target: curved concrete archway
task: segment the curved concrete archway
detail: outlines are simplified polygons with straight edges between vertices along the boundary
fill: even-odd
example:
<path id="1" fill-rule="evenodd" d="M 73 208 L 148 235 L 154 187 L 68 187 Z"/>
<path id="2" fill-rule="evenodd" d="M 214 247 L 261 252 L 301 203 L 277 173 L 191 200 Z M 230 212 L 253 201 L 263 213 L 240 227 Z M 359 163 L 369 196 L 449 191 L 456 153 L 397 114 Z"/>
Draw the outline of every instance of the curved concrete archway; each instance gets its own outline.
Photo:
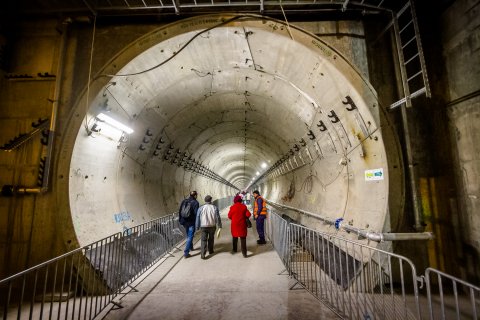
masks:
<path id="1" fill-rule="evenodd" d="M 369 84 L 342 55 L 316 37 L 298 28 L 286 26 L 283 22 L 258 16 L 213 15 L 188 19 L 158 29 L 133 43 L 111 61 L 92 83 L 89 91 L 95 94 L 94 98 L 81 97 L 65 138 L 65 154 L 71 154 L 71 159 L 63 158 L 63 168 L 69 167 L 69 188 L 68 199 L 72 216 L 72 230 L 79 244 L 84 245 L 99 238 L 174 211 L 180 199 L 193 189 L 199 191 L 201 200 L 208 193 L 218 199 L 230 196 L 237 191 L 233 188 L 185 169 L 181 159 L 191 157 L 241 189 L 246 188 L 258 172 L 262 174 L 292 150 L 290 162 L 266 175 L 256 185 L 267 198 L 335 218 L 341 217 L 356 227 L 382 231 L 387 214 L 388 190 L 388 168 L 384 145 L 380 131 L 376 94 Z M 96 119 L 99 113 L 104 113 L 133 129 L 134 133 L 121 135 Z M 383 173 L 376 179 L 366 179 L 366 169 Z M 311 218 L 306 224 L 318 229 L 329 228 Z M 267 168 L 260 167 L 265 161 Z"/>

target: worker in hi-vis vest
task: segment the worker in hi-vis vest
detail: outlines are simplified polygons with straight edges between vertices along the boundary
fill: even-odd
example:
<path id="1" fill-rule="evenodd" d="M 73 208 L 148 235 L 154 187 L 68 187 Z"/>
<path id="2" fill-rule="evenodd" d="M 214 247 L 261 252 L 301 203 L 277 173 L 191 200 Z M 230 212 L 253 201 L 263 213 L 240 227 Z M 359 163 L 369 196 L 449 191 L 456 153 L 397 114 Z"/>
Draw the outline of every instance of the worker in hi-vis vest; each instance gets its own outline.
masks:
<path id="1" fill-rule="evenodd" d="M 259 236 L 259 240 L 257 240 L 257 244 L 266 244 L 264 232 L 264 225 L 267 213 L 266 201 L 261 197 L 258 190 L 254 190 L 256 191 L 253 191 L 254 201 L 254 216 L 256 220 L 256 224 L 257 232 Z"/>

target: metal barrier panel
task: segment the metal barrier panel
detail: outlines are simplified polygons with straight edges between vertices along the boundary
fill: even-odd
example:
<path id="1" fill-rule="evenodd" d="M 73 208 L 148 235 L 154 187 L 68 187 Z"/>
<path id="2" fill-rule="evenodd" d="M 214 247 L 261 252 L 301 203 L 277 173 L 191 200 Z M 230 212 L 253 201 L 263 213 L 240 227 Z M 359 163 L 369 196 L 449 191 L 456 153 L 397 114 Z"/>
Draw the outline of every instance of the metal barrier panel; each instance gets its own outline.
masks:
<path id="1" fill-rule="evenodd" d="M 423 319 L 479 319 L 480 288 L 437 270 L 428 268 L 424 274 L 426 295 L 419 295 L 418 278 L 414 265 L 407 258 L 330 234 L 316 231 L 288 221 L 273 211 L 268 214 L 266 233 L 289 273 L 298 283 L 342 317 L 352 319 Z M 3 319 L 93 319 L 126 287 L 185 238 L 185 229 L 179 225 L 177 214 L 172 214 L 129 229 L 73 251 L 0 281 L 0 303 Z"/>
<path id="2" fill-rule="evenodd" d="M 287 232 L 288 226 L 288 222 L 273 211 L 269 211 L 265 226 L 265 232 L 267 236 L 270 240 L 274 248 L 285 266 L 288 266 L 288 257 L 289 259 Z"/>
<path id="3" fill-rule="evenodd" d="M 418 278 L 413 262 L 404 257 L 330 234 L 310 229 L 295 223 L 272 211 L 268 215 L 266 233 L 290 274 L 299 284 L 327 305 L 341 317 L 352 319 L 480 319 L 480 287 L 474 285 L 432 268 L 426 269 L 425 274 Z"/>
<path id="4" fill-rule="evenodd" d="M 114 298 L 115 293 L 108 289 L 103 282 L 97 280 L 101 270 L 95 270 L 87 259 L 87 251 L 94 247 L 108 247 L 107 255 L 118 249 L 120 234 L 116 234 L 93 243 L 88 246 L 77 249 L 64 255 L 36 266 L 16 275 L 0 281 L 0 302 L 3 319 L 39 319 L 43 318 L 54 319 L 79 317 L 84 318 L 91 318 Z"/>
<path id="5" fill-rule="evenodd" d="M 415 267 L 411 261 L 404 257 L 333 235 L 313 230 L 300 225 L 289 223 L 275 213 L 270 213 L 267 224 L 267 235 L 293 278 L 303 287 L 328 306 L 341 317 L 351 319 L 421 319 L 419 304 L 419 296 L 417 284 L 418 280 Z"/>
<path id="6" fill-rule="evenodd" d="M 480 315 L 480 288 L 455 277 L 451 276 L 433 268 L 427 268 L 425 274 L 425 279 L 427 294 L 429 317 L 431 319 L 479 319 Z"/>
<path id="7" fill-rule="evenodd" d="M 127 230 L 123 234 L 119 233 L 75 250 L 0 281 L 0 310 L 3 319 L 92 319 L 102 311 L 127 285 L 131 283 L 162 257 L 175 247 L 175 245 L 185 238 L 185 231 L 179 226 L 177 214 L 172 214 L 154 220 Z"/>

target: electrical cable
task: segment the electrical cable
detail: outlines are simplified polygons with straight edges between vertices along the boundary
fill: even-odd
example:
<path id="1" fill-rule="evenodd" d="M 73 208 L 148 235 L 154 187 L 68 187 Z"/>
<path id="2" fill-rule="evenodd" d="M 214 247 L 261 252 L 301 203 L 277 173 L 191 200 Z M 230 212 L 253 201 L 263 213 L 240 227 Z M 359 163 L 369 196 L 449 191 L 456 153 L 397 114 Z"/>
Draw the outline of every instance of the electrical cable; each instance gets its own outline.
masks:
<path id="1" fill-rule="evenodd" d="M 310 175 L 306 177 L 301 185 L 300 189 L 296 189 L 295 181 L 295 177 L 294 175 L 286 195 L 282 198 L 282 200 L 287 201 L 289 201 L 294 198 L 295 195 L 297 191 L 302 191 L 306 194 L 310 194 L 313 190 L 313 177 L 316 177 L 316 174 L 310 174 Z"/>
<path id="2" fill-rule="evenodd" d="M 191 68 L 191 71 L 195 72 L 196 75 L 200 77 L 205 77 L 209 75 L 214 75 L 210 72 L 203 72 L 198 70 L 194 68 Z"/>
<path id="3" fill-rule="evenodd" d="M 300 191 L 304 190 L 302 191 L 306 194 L 310 194 L 312 192 L 313 188 L 313 179 L 314 175 L 312 174 L 311 174 L 305 178 L 304 182 L 303 182 L 299 191 Z"/>
<path id="4" fill-rule="evenodd" d="M 382 128 L 383 125 L 380 125 L 380 126 L 376 128 L 363 139 L 354 147 L 350 149 L 346 154 L 345 152 L 345 156 L 349 155 L 352 152 L 357 148 L 365 141 L 369 138 L 377 131 L 381 128 Z"/>
<path id="5" fill-rule="evenodd" d="M 344 204 L 343 211 L 340 218 L 336 220 L 339 222 L 338 228 L 336 224 L 336 228 L 335 233 L 336 235 L 338 233 L 340 229 L 339 227 L 345 216 L 348 203 L 349 199 L 350 184 L 349 169 L 348 158 L 346 157 L 347 153 L 344 153 L 345 159 L 345 165 L 347 177 L 346 196 Z M 342 173 L 343 171 L 343 167 L 341 171 Z"/>
<path id="6" fill-rule="evenodd" d="M 293 34 L 291 33 L 290 26 L 287 19 L 285 12 L 282 5 L 282 1 L 280 1 L 280 7 L 284 17 L 287 27 L 288 32 L 291 38 L 291 39 L 295 41 L 293 37 Z"/>
<path id="7" fill-rule="evenodd" d="M 108 88 L 108 86 L 105 90 L 105 92 L 108 92 L 113 99 L 117 104 L 124 112 L 129 118 L 129 119 L 133 119 L 132 117 L 127 111 L 120 103 Z"/>
<path id="8" fill-rule="evenodd" d="M 221 26 L 225 25 L 233 21 L 244 18 L 249 16 L 235 16 L 207 29 L 203 30 L 196 34 L 192 37 L 177 51 L 171 56 L 154 66 L 150 68 L 137 72 L 130 73 L 126 74 L 104 74 L 97 76 L 100 77 L 104 76 L 107 77 L 114 77 L 116 76 L 121 77 L 125 77 L 143 74 L 156 69 L 167 63 L 175 57 L 187 47 L 194 40 L 201 35 Z"/>
<path id="9" fill-rule="evenodd" d="M 95 14 L 94 19 L 91 44 L 90 55 L 89 67 L 88 78 L 87 87 L 86 102 L 85 123 L 85 129 L 88 135 L 89 131 L 88 126 L 88 120 L 89 100 L 90 88 L 90 84 L 92 80 L 91 78 L 92 68 L 93 55 L 95 38 L 96 28 L 96 21 L 97 17 Z"/>

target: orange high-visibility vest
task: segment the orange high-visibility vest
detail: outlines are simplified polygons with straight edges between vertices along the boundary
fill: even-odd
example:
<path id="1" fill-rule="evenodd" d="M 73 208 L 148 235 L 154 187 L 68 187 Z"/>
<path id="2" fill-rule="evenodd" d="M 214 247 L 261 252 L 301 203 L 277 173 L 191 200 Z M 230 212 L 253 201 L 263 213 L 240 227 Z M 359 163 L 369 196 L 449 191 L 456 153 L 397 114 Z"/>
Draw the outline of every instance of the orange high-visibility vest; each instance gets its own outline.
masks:
<path id="1" fill-rule="evenodd" d="M 267 211 L 266 202 L 261 196 L 257 196 L 259 197 L 255 198 L 254 205 L 254 216 L 256 217 L 258 216 L 257 211 L 258 211 L 258 207 L 257 200 L 260 199 L 261 199 L 263 203 L 263 207 L 261 213 L 259 214 L 263 215 L 267 215 Z"/>

